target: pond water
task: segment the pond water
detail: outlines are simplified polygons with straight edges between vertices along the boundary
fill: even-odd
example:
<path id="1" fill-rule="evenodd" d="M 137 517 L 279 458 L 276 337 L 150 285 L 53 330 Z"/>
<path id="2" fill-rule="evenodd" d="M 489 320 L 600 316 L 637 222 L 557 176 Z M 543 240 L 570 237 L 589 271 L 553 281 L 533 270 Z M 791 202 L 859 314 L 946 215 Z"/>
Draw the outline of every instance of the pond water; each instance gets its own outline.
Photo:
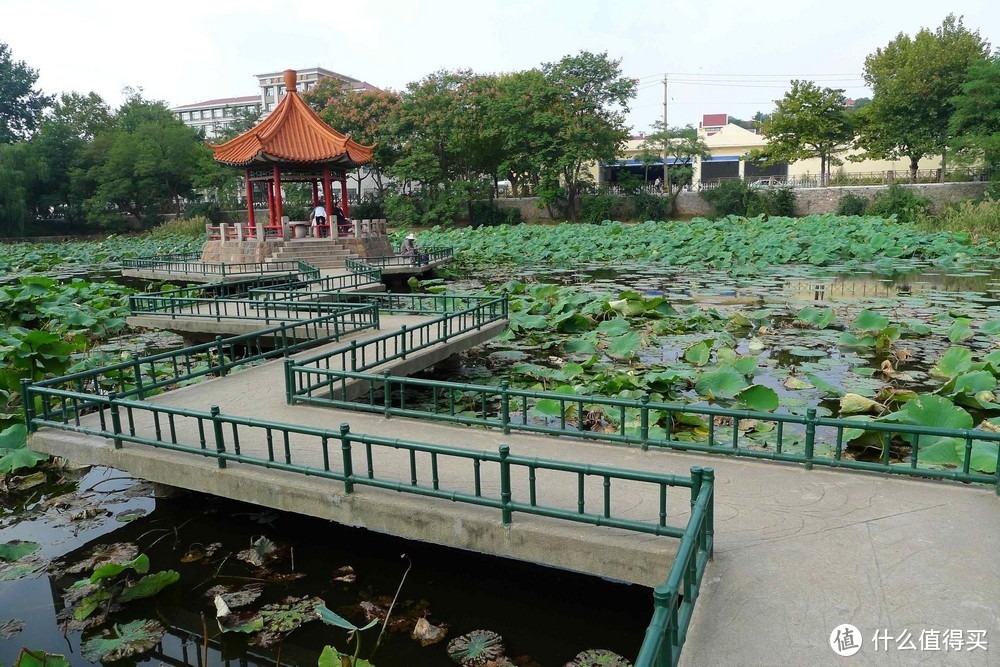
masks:
<path id="1" fill-rule="evenodd" d="M 219 632 L 210 587 L 261 588 L 262 596 L 253 604 L 278 603 L 288 597 L 319 596 L 328 607 L 361 626 L 366 622 L 359 604 L 371 600 L 384 606 L 396 592 L 408 564 L 412 563 L 391 618 L 398 631 L 389 633 L 378 650 L 374 664 L 385 667 L 453 664 L 444 651 L 449 639 L 477 629 L 489 629 L 502 635 L 508 656 L 520 665 L 562 665 L 587 648 L 606 648 L 634 658 L 651 614 L 651 590 L 506 560 L 395 539 L 362 530 L 196 494 L 154 499 L 151 485 L 136 482 L 113 470 L 96 467 L 79 478 L 80 493 L 54 501 L 55 488 L 31 497 L 18 512 L 6 514 L 0 524 L 0 544 L 14 539 L 39 541 L 44 547 L 35 554 L 36 574 L 8 582 L 0 575 L 0 628 L 18 618 L 24 628 L 0 644 L 0 664 L 13 665 L 22 646 L 65 654 L 73 665 L 94 664 L 81 657 L 81 640 L 93 633 L 63 632 L 58 627 L 67 588 L 93 571 L 65 572 L 100 545 L 131 543 L 150 558 L 150 572 L 172 569 L 180 573 L 180 580 L 152 598 L 131 602 L 111 618 L 119 624 L 141 618 L 158 619 L 168 631 L 152 653 L 116 664 L 176 664 L 315 665 L 323 646 L 332 644 L 345 651 L 351 646 L 344 631 L 313 620 L 290 633 L 280 644 L 264 647 L 252 645 L 245 634 Z M 262 569 L 242 560 L 239 553 L 264 536 L 276 544 L 281 555 Z M 424 647 L 408 636 L 418 616 L 449 628 L 445 640 Z M 368 657 L 379 631 L 375 628 L 362 634 L 362 657 Z M 356 581 L 337 581 L 345 566 L 352 567 Z M 214 544 L 214 553 L 201 559 L 196 554 Z"/>

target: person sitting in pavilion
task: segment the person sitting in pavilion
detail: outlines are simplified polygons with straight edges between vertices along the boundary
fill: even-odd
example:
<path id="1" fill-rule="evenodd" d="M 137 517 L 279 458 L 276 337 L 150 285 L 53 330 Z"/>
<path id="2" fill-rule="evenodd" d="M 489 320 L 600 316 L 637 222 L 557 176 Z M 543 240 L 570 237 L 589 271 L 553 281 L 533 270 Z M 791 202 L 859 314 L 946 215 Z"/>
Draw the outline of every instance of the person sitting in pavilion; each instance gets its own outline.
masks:
<path id="1" fill-rule="evenodd" d="M 336 217 L 338 230 L 338 235 L 349 235 L 353 230 L 353 224 L 351 220 L 345 216 L 341 207 L 334 205 L 333 208 L 333 215 Z"/>

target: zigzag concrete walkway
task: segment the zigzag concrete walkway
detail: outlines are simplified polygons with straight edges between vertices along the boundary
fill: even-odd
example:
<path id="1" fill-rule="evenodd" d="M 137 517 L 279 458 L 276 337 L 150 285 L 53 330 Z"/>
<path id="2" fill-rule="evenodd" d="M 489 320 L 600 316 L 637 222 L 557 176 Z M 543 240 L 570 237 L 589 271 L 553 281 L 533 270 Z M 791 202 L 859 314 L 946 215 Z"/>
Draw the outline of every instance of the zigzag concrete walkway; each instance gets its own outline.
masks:
<path id="1" fill-rule="evenodd" d="M 160 395 L 149 401 L 202 410 L 216 403 L 224 413 L 335 429 L 344 421 L 356 432 L 493 452 L 502 441 L 516 454 L 682 474 L 697 465 L 716 469 L 715 560 L 709 565 L 682 656 L 684 665 L 1000 665 L 1000 500 L 992 490 L 904 479 L 664 451 L 645 451 L 567 439 L 500 432 L 309 406 L 286 406 L 280 361 Z M 171 474 L 177 486 L 202 484 L 209 493 L 229 488 L 237 497 L 256 495 L 276 507 L 295 510 L 295 503 L 319 503 L 315 515 L 399 534 L 459 545 L 474 532 L 480 541 L 470 547 L 530 559 L 527 543 L 542 544 L 543 560 L 586 571 L 589 552 L 599 552 L 615 567 L 647 586 L 665 579 L 675 539 L 632 535 L 516 515 L 512 529 L 501 529 L 496 511 L 362 487 L 346 498 L 342 486 L 274 471 L 234 465 L 220 472 L 213 461 L 129 444 L 119 451 L 100 439 L 45 428 L 32 436 L 32 448 L 81 460 L 115 466 L 149 478 Z M 851 658 L 838 657 L 829 645 L 831 631 L 840 623 L 851 623 L 861 631 L 863 648 Z M 964 650 L 921 650 L 920 632 L 962 632 Z M 656 516 L 657 500 L 640 489 L 629 489 L 624 503 L 627 516 Z M 681 526 L 686 520 L 686 489 L 668 498 L 668 524 Z M 576 480 L 551 480 L 552 501 L 576 500 Z M 407 458 L 400 454 L 378 472 L 409 482 Z M 987 650 L 968 650 L 971 631 L 986 631 Z M 293 442 L 296 453 L 318 455 L 315 443 Z M 458 478 L 458 472 L 442 467 L 443 486 Z M 484 488 L 497 486 L 484 470 Z M 524 490 L 524 481 L 515 480 L 515 497 Z M 915 650 L 899 639 L 908 631 Z M 893 639 L 873 643 L 875 632 Z M 262 445 L 244 442 L 244 452 Z"/>

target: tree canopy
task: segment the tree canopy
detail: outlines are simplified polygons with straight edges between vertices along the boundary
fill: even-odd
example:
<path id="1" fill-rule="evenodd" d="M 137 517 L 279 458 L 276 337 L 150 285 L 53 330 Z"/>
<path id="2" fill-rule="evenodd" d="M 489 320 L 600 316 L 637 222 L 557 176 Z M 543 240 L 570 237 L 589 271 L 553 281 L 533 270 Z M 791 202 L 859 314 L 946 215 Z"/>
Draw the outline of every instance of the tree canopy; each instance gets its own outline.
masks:
<path id="1" fill-rule="evenodd" d="M 9 46 L 5 43 L 0 42 L 0 144 L 7 144 L 29 138 L 38 126 L 43 112 L 52 103 L 52 97 L 44 95 L 40 90 L 33 88 L 39 76 L 37 71 L 31 68 L 23 61 L 14 61 Z"/>
<path id="2" fill-rule="evenodd" d="M 652 150 L 664 158 L 665 165 L 669 161 L 665 174 L 665 185 L 671 198 L 671 211 L 676 196 L 684 187 L 692 182 L 695 160 L 709 157 L 710 153 L 709 148 L 692 125 L 681 127 L 665 127 L 661 121 L 655 121 L 652 126 L 654 131 L 646 137 L 640 147 L 644 150 Z"/>
<path id="3" fill-rule="evenodd" d="M 820 158 L 820 176 L 823 183 L 828 181 L 830 167 L 843 163 L 837 156 L 848 148 L 853 137 L 853 130 L 850 118 L 844 107 L 845 99 L 843 89 L 822 88 L 810 81 L 792 80 L 790 89 L 776 105 L 776 110 L 761 123 L 761 133 L 768 141 L 768 146 L 751 152 L 749 159 L 760 160 L 767 164 L 814 158 Z"/>
<path id="4" fill-rule="evenodd" d="M 865 151 L 858 159 L 889 159 L 910 158 L 911 177 L 915 179 L 920 159 L 930 155 L 944 155 L 950 141 L 949 123 L 954 110 L 953 100 L 961 91 L 971 65 L 986 58 L 989 53 L 989 45 L 980 35 L 965 28 L 961 19 L 950 13 L 936 30 L 922 28 L 914 38 L 901 33 L 886 46 L 878 49 L 865 59 L 864 78 L 873 91 L 873 101 L 857 112 L 858 128 L 856 145 Z"/>
<path id="5" fill-rule="evenodd" d="M 960 93 L 951 100 L 955 110 L 949 121 L 949 133 L 953 136 L 951 146 L 970 162 L 981 162 L 986 166 L 1000 168 L 1000 51 L 991 58 L 974 63 L 967 72 L 967 81 L 962 84 Z"/>

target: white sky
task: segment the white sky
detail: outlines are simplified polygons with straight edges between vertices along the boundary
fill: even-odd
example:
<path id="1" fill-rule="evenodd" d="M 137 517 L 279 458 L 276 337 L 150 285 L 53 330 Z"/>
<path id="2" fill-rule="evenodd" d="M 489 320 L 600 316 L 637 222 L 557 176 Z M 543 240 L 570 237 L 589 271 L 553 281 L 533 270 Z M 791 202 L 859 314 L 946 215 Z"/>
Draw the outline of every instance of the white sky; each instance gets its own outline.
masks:
<path id="1" fill-rule="evenodd" d="M 155 2 L 148 0 L 0 0 L 0 41 L 9 44 L 15 60 L 23 60 L 40 74 L 38 85 L 47 93 L 95 91 L 115 107 L 121 102 L 124 86 L 142 87 L 145 96 L 176 106 L 215 98 L 257 94 L 255 74 L 319 66 L 395 91 L 440 69 L 468 68 L 480 74 L 527 69 L 587 50 L 620 59 L 624 75 L 640 79 L 640 91 L 628 119 L 637 134 L 663 115 L 663 74 L 669 76 L 669 125 L 696 124 L 700 113 L 725 113 L 746 119 L 759 110 L 769 112 L 792 78 L 810 79 L 824 86 L 844 88 L 848 97 L 868 96 L 861 75 L 865 57 L 902 32 L 913 35 L 922 27 L 937 28 L 949 11 L 964 17 L 964 25 L 997 46 L 1000 41 L 1000 0 L 782 0 L 700 0 L 647 2 L 643 0 L 453 0 L 401 2 L 397 0 L 302 1 L 222 0 Z"/>

